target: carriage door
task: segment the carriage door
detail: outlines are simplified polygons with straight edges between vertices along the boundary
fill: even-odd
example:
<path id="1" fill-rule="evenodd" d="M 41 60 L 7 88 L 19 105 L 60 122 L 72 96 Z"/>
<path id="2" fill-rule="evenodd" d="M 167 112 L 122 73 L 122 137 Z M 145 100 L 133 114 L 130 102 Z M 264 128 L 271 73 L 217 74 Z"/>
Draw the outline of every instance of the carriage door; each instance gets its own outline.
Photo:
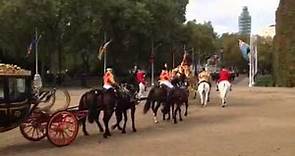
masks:
<path id="1" fill-rule="evenodd" d="M 9 94 L 9 98 L 8 98 L 10 102 L 9 111 L 10 122 L 15 124 L 21 121 L 25 118 L 29 111 L 30 106 L 28 103 L 27 91 L 26 86 L 26 79 L 22 77 L 10 77 L 8 81 Z"/>
<path id="2" fill-rule="evenodd" d="M 5 98 L 6 96 L 7 91 L 7 87 L 4 86 L 8 83 L 5 83 L 5 79 L 4 77 L 0 77 L 0 130 L 1 128 L 1 127 L 5 127 L 7 124 L 9 119 L 8 118 L 8 108 L 7 99 Z"/>

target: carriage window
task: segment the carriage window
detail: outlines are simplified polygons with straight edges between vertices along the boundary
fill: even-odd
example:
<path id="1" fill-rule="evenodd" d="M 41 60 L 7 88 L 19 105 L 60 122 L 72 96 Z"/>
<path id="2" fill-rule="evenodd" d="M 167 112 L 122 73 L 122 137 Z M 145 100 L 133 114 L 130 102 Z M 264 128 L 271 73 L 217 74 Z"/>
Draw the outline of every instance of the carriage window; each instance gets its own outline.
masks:
<path id="1" fill-rule="evenodd" d="M 12 78 L 10 79 L 9 80 L 9 99 L 14 101 L 15 100 L 23 100 L 25 96 L 26 87 L 25 83 L 25 79 L 19 78 Z"/>
<path id="2" fill-rule="evenodd" d="M 4 79 L 0 78 L 0 100 L 3 100 L 4 98 L 4 87 L 3 80 Z"/>

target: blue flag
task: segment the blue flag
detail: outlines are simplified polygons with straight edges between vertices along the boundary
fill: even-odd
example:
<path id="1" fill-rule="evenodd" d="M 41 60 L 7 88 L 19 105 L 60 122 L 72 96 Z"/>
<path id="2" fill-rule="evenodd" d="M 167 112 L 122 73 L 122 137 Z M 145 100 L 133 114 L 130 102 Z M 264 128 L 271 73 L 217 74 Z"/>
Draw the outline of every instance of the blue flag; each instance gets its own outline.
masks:
<path id="1" fill-rule="evenodd" d="M 243 57 L 246 61 L 250 61 L 249 60 L 250 46 L 241 40 L 239 40 L 239 46 Z"/>
<path id="2" fill-rule="evenodd" d="M 27 56 L 26 54 L 27 58 L 31 53 L 35 45 L 36 41 L 34 38 L 28 47 L 27 50 Z"/>

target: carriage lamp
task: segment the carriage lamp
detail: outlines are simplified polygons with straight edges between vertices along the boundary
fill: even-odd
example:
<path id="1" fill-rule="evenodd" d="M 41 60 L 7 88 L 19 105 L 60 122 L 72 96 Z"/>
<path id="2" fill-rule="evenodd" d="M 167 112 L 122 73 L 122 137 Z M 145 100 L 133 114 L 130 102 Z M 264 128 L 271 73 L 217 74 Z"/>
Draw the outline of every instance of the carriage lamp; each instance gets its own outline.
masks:
<path id="1" fill-rule="evenodd" d="M 39 91 L 42 87 L 42 81 L 41 77 L 37 72 L 34 76 L 33 85 L 34 90 Z"/>

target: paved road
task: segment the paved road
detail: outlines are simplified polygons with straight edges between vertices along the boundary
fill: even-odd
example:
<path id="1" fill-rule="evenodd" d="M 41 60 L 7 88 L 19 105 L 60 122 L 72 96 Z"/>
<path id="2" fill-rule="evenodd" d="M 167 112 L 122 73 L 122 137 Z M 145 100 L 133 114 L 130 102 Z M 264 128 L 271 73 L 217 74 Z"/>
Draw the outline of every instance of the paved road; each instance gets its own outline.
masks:
<path id="1" fill-rule="evenodd" d="M 247 88 L 247 80 L 242 80 L 234 86 L 229 99 L 229 107 L 222 109 L 219 105 L 219 98 L 214 90 L 212 94 L 212 99 L 207 108 L 201 108 L 196 100 L 190 100 L 189 116 L 182 122 L 176 125 L 163 121 L 156 125 L 154 124 L 150 112 L 146 115 L 142 115 L 142 105 L 138 106 L 136 115 L 137 133 L 132 133 L 128 123 L 127 134 L 122 134 L 118 131 L 112 132 L 113 136 L 108 139 L 103 139 L 102 134 L 98 132 L 95 125 L 89 125 L 91 136 L 83 136 L 80 130 L 78 137 L 73 144 L 66 147 L 58 148 L 50 144 L 46 139 L 39 142 L 29 142 L 22 137 L 18 129 L 0 134 L 0 156 L 92 156 L 96 155 L 111 156 L 139 156 L 155 156 L 159 155 L 180 156 L 195 156 L 197 155 L 204 156 L 292 156 L 295 154 L 295 110 L 294 104 L 295 98 L 295 89 L 279 88 Z M 72 104 L 78 103 L 79 95 L 86 90 L 71 90 Z"/>

